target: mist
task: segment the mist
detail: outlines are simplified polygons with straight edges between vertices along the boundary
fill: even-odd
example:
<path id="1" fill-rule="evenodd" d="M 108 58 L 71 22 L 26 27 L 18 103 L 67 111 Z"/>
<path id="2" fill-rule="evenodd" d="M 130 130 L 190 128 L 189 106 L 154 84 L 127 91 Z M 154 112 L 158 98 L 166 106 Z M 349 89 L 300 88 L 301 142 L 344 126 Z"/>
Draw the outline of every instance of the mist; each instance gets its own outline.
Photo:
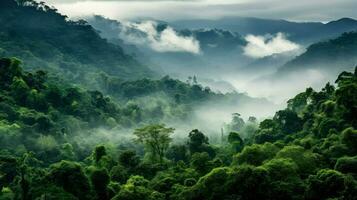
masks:
<path id="1" fill-rule="evenodd" d="M 279 54 L 291 51 L 297 50 L 301 47 L 299 45 L 286 39 L 286 36 L 282 33 L 278 33 L 274 36 L 263 36 L 247 35 L 245 38 L 248 43 L 247 44 L 244 48 L 244 55 L 254 58 L 261 58 L 275 54 Z"/>
<path id="2" fill-rule="evenodd" d="M 142 46 L 150 48 L 155 51 L 160 52 L 186 52 L 196 54 L 200 54 L 200 46 L 198 41 L 191 37 L 180 36 L 172 27 L 168 26 L 163 28 L 163 30 L 158 31 L 159 25 L 156 21 L 144 21 L 139 23 L 125 22 L 120 33 L 118 33 L 123 40 L 130 44 L 134 44 L 142 47 Z"/>
<path id="3" fill-rule="evenodd" d="M 120 45 L 136 45 L 137 49 L 132 51 L 138 58 L 149 59 L 151 68 L 163 76 L 167 75 L 185 82 L 191 77 L 195 76 L 203 87 L 208 87 L 213 91 L 222 93 L 237 92 L 245 93 L 251 97 L 264 98 L 280 106 L 285 105 L 286 101 L 298 93 L 304 91 L 308 86 L 317 90 L 321 88 L 328 82 L 334 82 L 334 77 L 338 74 L 339 70 L 324 69 L 325 62 L 322 58 L 317 65 L 312 64 L 305 69 L 279 75 L 282 67 L 307 51 L 308 45 L 301 43 L 289 34 L 283 32 L 261 35 L 250 34 L 242 35 L 235 32 L 217 29 L 175 29 L 169 23 L 149 20 L 138 21 L 134 22 L 128 21 L 123 21 L 118 24 L 111 24 L 110 27 L 118 27 L 114 29 L 106 28 L 106 19 L 102 17 L 89 18 L 89 23 L 103 32 L 103 36 L 110 34 L 110 40 L 116 43 L 115 38 L 121 40 Z M 336 65 L 347 66 L 347 63 L 333 63 Z M 261 115 L 255 111 L 254 115 Z M 265 112 L 263 116 L 269 116 Z"/>

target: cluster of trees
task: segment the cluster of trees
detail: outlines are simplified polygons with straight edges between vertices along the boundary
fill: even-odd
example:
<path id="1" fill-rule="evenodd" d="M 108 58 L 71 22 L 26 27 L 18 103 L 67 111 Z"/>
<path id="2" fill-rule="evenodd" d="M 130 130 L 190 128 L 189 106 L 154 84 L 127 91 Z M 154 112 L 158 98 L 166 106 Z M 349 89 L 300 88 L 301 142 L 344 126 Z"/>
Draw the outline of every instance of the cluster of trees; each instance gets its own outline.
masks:
<path id="1" fill-rule="evenodd" d="M 166 76 L 160 79 L 156 80 L 146 78 L 132 81 L 127 81 L 102 74 L 102 75 L 98 82 L 101 86 L 100 91 L 102 91 L 106 94 L 112 96 L 120 104 L 126 107 L 134 107 L 138 108 L 136 113 L 144 119 L 151 119 L 151 123 L 157 123 L 162 121 L 179 120 L 184 120 L 189 118 L 192 113 L 194 106 L 210 101 L 239 98 L 238 94 L 230 97 L 227 95 L 212 92 L 208 87 L 205 88 L 197 83 L 192 85 Z"/>
<path id="2" fill-rule="evenodd" d="M 74 122 L 89 130 L 100 124 L 118 123 L 126 115 L 123 109 L 98 92 L 93 92 L 68 86 L 64 84 L 60 85 L 42 71 L 31 73 L 22 71 L 18 59 L 0 59 L 0 124 L 0 199 L 112 199 L 116 200 L 143 199 L 220 199 L 224 200 L 233 199 L 309 199 L 339 199 L 352 200 L 357 198 L 357 119 L 355 114 L 357 110 L 357 69 L 354 73 L 346 72 L 341 73 L 336 82 L 337 87 L 327 84 L 319 93 L 310 88 L 290 100 L 286 109 L 277 112 L 273 118 L 264 120 L 255 128 L 246 128 L 257 124 L 256 119 L 252 117 L 245 123 L 237 113 L 233 114 L 233 121 L 225 127 L 229 132 L 221 143 L 212 143 L 204 133 L 196 129 L 188 133 L 184 140 L 173 139 L 174 129 L 161 124 L 146 125 L 136 129 L 126 144 L 99 144 L 91 150 L 82 147 L 71 140 L 76 131 L 69 131 Z M 162 83 L 158 81 L 155 85 L 147 85 L 151 90 Z"/>

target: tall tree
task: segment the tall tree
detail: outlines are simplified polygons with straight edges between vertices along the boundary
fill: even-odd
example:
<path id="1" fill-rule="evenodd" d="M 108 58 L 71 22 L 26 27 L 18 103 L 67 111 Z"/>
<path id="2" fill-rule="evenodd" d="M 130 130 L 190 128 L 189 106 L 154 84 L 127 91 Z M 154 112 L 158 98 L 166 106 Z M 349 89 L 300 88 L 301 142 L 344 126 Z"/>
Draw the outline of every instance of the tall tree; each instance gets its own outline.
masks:
<path id="1" fill-rule="evenodd" d="M 163 160 L 165 153 L 169 146 L 172 139 L 170 135 L 175 130 L 172 128 L 166 128 L 165 125 L 148 125 L 147 127 L 141 128 L 135 130 L 134 135 L 138 138 L 134 139 L 139 143 L 143 144 L 147 150 L 148 151 L 150 152 L 153 159 L 157 160 L 161 163 Z"/>

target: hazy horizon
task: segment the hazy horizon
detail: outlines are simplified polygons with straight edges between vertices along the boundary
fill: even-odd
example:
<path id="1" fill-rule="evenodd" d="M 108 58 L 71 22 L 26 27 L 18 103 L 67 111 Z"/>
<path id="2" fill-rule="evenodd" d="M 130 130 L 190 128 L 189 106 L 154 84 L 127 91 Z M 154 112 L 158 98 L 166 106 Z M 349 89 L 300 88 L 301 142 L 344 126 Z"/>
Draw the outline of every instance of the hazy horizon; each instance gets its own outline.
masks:
<path id="1" fill-rule="evenodd" d="M 277 0 L 270 0 L 266 1 L 258 0 L 249 1 L 245 0 L 224 0 L 220 1 L 208 0 L 136 0 L 132 1 L 126 0 L 66 0 L 62 1 L 48 0 L 43 0 L 47 3 L 56 7 L 62 13 L 74 18 L 97 14 L 119 20 L 132 20 L 140 18 L 152 18 L 158 20 L 169 21 L 191 19 L 216 19 L 224 17 L 252 17 L 272 19 L 283 19 L 291 21 L 304 22 L 327 22 L 346 17 L 357 19 L 357 14 L 354 9 L 357 7 L 357 2 L 352 0 L 332 0 L 327 2 L 322 0 L 314 1 L 303 0 L 296 2 Z M 330 9 L 332 6 L 334 9 Z"/>

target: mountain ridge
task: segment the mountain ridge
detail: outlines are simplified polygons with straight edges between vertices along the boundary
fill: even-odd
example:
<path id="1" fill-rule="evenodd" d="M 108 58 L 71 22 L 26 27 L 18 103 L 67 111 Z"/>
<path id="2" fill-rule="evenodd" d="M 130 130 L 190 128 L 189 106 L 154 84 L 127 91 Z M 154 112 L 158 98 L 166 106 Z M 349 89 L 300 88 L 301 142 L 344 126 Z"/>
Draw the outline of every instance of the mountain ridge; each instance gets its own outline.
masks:
<path id="1" fill-rule="evenodd" d="M 26 1 L 27 3 L 23 5 L 18 4 L 13 0 L 5 0 L 0 2 L 0 21 L 3 25 L 0 28 L 0 56 L 4 57 L 8 56 L 15 57 L 24 60 L 26 68 L 35 70 L 40 67 L 53 72 L 63 74 L 65 78 L 75 82 L 80 82 L 77 80 L 85 80 L 90 86 L 96 83 L 90 83 L 98 73 L 104 73 L 121 77 L 127 79 L 131 79 L 154 76 L 154 74 L 151 69 L 139 62 L 131 56 L 126 54 L 122 48 L 117 45 L 112 44 L 101 38 L 95 30 L 83 20 L 75 21 L 71 21 L 65 16 L 57 12 L 56 8 L 51 8 L 45 4 L 32 1 Z"/>

